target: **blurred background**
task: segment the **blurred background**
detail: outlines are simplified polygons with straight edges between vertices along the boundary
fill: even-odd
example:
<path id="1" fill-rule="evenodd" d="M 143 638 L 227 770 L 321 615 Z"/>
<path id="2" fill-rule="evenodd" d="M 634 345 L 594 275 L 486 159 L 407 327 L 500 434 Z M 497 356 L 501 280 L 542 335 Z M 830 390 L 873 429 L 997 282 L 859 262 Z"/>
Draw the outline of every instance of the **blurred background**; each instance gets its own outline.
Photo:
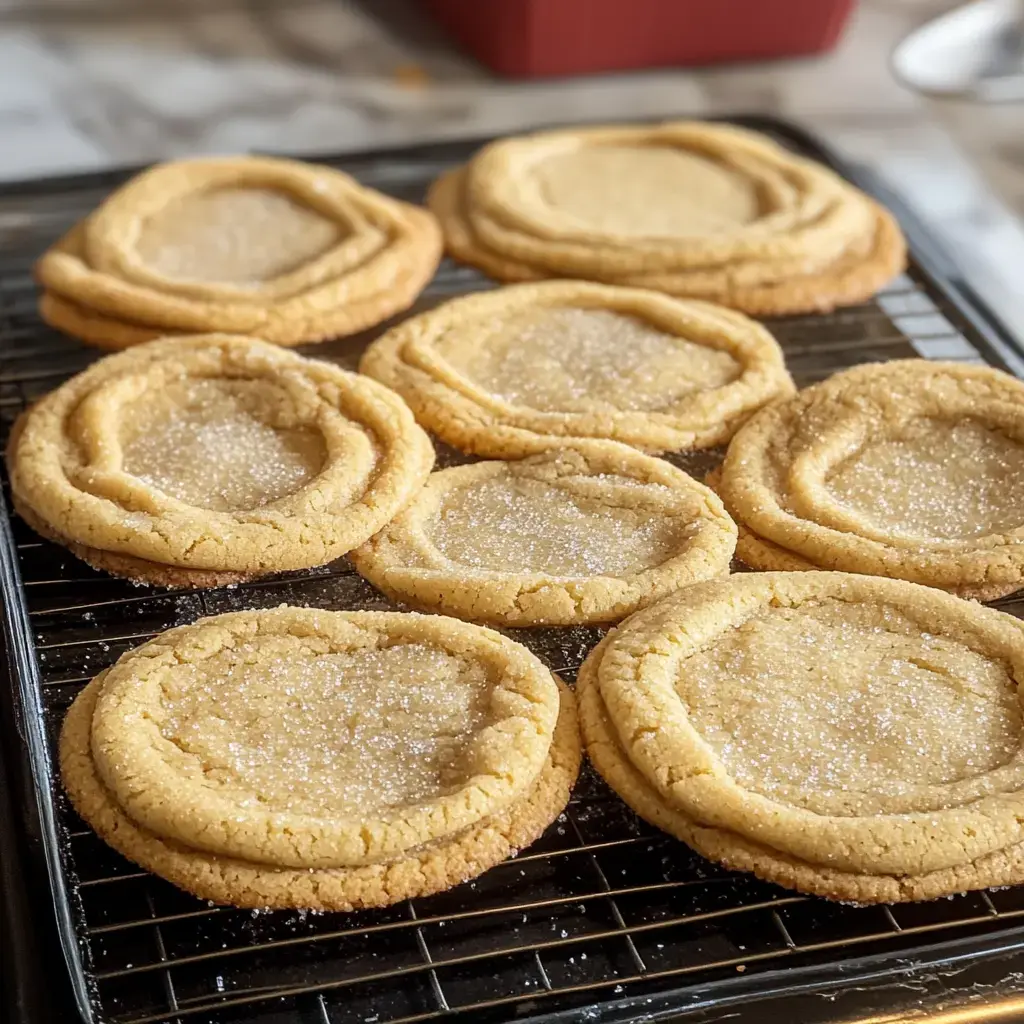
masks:
<path id="1" fill-rule="evenodd" d="M 1024 318 L 1016 298 L 1024 291 L 1024 96 L 1020 88 L 1020 0 L 709 0 L 0 0 L 0 182 L 199 153 L 252 151 L 311 154 L 453 137 L 500 134 L 550 123 L 768 112 L 798 122 L 885 178 L 953 248 L 975 286 L 1024 337 Z"/>

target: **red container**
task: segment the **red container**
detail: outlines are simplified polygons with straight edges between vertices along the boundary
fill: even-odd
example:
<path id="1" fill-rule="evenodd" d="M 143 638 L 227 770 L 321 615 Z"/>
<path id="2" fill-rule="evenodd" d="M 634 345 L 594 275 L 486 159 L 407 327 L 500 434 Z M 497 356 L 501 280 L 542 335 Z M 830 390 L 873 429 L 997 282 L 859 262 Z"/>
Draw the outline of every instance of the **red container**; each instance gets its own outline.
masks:
<path id="1" fill-rule="evenodd" d="M 691 65 L 812 54 L 832 48 L 838 40 L 856 0 L 420 0 L 427 10 L 475 57 L 496 72 L 513 77 L 546 77 L 674 65 Z"/>

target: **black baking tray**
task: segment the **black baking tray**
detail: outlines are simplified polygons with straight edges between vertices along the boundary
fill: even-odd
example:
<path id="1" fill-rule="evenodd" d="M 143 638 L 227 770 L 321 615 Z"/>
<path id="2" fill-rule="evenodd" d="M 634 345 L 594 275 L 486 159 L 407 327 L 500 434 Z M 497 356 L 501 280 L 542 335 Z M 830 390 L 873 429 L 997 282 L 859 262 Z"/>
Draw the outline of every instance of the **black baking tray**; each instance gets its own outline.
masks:
<path id="1" fill-rule="evenodd" d="M 34 533 L 0 503 L 0 586 L 10 684 L 1 701 L 7 791 L 0 828 L 0 861 L 5 880 L 45 878 L 53 927 L 16 891 L 4 911 L 19 948 L 20 1005 L 33 1003 L 56 967 L 37 968 L 55 931 L 78 1011 L 85 1020 L 140 1024 L 169 1020 L 190 1024 L 413 1024 L 424 1021 L 612 1022 L 725 1013 L 788 1021 L 809 993 L 833 994 L 1005 957 L 1024 948 L 1024 888 L 968 894 L 919 906 L 853 907 L 807 898 L 713 866 L 637 818 L 586 769 L 565 815 L 521 856 L 450 892 L 380 911 L 351 914 L 256 913 L 210 906 L 135 868 L 101 843 L 71 810 L 57 783 L 53 744 L 65 709 L 88 679 L 128 649 L 164 629 L 217 611 L 289 602 L 335 608 L 390 608 L 345 562 L 222 591 L 188 592 L 145 589 L 96 573 Z M 914 356 L 992 364 L 1024 376 L 1024 353 L 903 204 L 796 127 L 767 118 L 733 118 L 833 167 L 883 199 L 903 222 L 911 247 L 911 269 L 870 302 L 828 314 L 769 320 L 799 385 L 857 363 Z M 132 172 L 122 171 L 17 183 L 0 194 L 0 431 L 5 436 L 20 409 L 99 355 L 40 324 L 30 266 L 43 249 Z M 420 201 L 430 180 L 482 144 L 476 140 L 318 158 L 400 198 Z M 599 634 L 593 628 L 512 631 L 569 680 Z M 445 260 L 416 309 L 492 284 L 473 271 Z M 350 367 L 379 330 L 306 350 Z M 1024 601 L 1006 600 L 998 606 L 1024 617 Z M 43 952 L 26 956 L 35 929 Z"/>

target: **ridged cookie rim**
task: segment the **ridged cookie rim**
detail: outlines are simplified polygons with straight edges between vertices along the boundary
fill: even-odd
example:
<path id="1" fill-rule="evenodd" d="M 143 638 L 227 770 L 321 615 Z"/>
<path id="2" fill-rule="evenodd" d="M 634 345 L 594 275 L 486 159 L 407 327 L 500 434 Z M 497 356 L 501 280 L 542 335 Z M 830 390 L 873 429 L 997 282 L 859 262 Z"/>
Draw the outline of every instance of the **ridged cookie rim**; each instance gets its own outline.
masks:
<path id="1" fill-rule="evenodd" d="M 738 533 L 737 544 L 734 557 L 745 566 L 756 571 L 834 571 L 829 566 L 814 564 L 804 557 L 760 536 L 742 522 L 736 521 Z M 994 601 L 1017 592 L 1023 585 L 1010 583 L 1004 585 L 943 587 L 939 588 L 964 599 L 985 602 Z M 718 494 L 720 466 L 706 475 L 704 483 Z"/>

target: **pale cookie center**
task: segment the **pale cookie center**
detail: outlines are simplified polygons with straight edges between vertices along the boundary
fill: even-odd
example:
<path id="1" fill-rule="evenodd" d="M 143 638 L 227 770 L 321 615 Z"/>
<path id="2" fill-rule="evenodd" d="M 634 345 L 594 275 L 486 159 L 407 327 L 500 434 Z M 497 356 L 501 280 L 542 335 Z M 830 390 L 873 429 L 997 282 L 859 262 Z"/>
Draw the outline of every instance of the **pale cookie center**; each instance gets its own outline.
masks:
<path id="1" fill-rule="evenodd" d="M 835 500 L 864 517 L 874 528 L 902 535 L 945 539 L 968 538 L 1001 533 L 1024 526 L 1024 446 L 972 420 L 955 423 L 923 419 L 910 422 L 896 437 L 870 443 L 832 470 L 825 481 Z"/>
<path id="2" fill-rule="evenodd" d="M 717 638 L 709 649 L 683 660 L 676 686 L 696 729 L 715 750 L 732 777 L 744 788 L 799 804 L 792 790 L 872 793 L 883 787 L 890 796 L 917 786 L 947 784 L 984 773 L 1006 763 L 1020 745 L 1021 717 L 1015 685 L 1003 666 L 950 639 L 924 634 L 899 611 L 827 601 L 820 605 L 766 610 Z"/>
<path id="3" fill-rule="evenodd" d="M 571 152 L 549 157 L 531 170 L 548 205 L 569 214 L 593 231 L 647 237 L 699 237 L 731 232 L 759 217 L 761 206 L 756 187 L 748 178 L 694 153 L 668 147 L 607 145 L 582 147 Z"/>
<path id="4" fill-rule="evenodd" d="M 289 495 L 313 479 L 325 464 L 326 451 L 321 434 L 305 428 L 281 429 L 267 424 L 249 409 L 239 394 L 220 388 L 213 382 L 193 382 L 186 385 L 173 385 L 158 395 L 146 395 L 135 415 L 126 418 L 129 435 L 123 438 L 123 469 L 148 485 L 192 506 L 223 512 L 257 508 Z"/>
<path id="5" fill-rule="evenodd" d="M 299 268 L 340 241 L 344 234 L 340 227 L 307 207 L 300 205 L 282 193 L 260 188 L 227 188 L 192 194 L 172 203 L 144 223 L 135 247 L 144 264 L 170 278 L 254 286 Z"/>
<path id="6" fill-rule="evenodd" d="M 490 683 L 482 666 L 461 660 L 432 645 L 414 643 L 340 653 L 312 654 L 295 641 L 250 643 L 198 666 L 183 666 L 185 686 L 164 688 L 163 736 L 201 764 L 204 782 L 244 807 L 261 806 L 269 811 L 370 818 L 446 795 L 462 787 L 469 777 L 464 755 L 474 735 L 490 723 Z"/>
<path id="7" fill-rule="evenodd" d="M 651 568 L 680 552 L 693 526 L 638 508 L 617 507 L 589 497 L 577 497 L 565 489 L 542 481 L 506 476 L 450 491 L 445 497 L 433 527 L 432 541 L 449 560 L 473 568 L 513 574 L 538 573 L 552 576 L 584 578 L 597 575 L 628 575 Z M 617 477 L 607 478 L 617 486 L 635 486 L 639 500 L 648 486 Z"/>
<path id="8" fill-rule="evenodd" d="M 640 319 L 608 310 L 572 308 L 542 308 L 516 314 L 503 321 L 484 345 L 474 336 L 472 345 L 455 335 L 437 346 L 440 354 L 484 390 L 511 403 L 547 412 L 582 412 L 590 410 L 655 411 L 669 408 L 694 393 L 723 387 L 738 377 L 742 368 L 729 353 L 673 336 Z"/>

